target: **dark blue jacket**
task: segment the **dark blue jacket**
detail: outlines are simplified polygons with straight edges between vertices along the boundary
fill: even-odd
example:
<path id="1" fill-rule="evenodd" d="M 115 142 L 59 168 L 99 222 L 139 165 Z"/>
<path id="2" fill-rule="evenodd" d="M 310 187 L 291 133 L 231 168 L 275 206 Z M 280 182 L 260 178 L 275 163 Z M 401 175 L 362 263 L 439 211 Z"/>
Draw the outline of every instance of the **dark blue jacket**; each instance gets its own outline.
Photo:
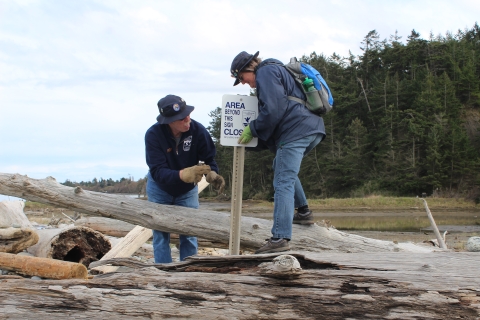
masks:
<path id="1" fill-rule="evenodd" d="M 297 102 L 287 99 L 287 96 L 293 96 L 306 101 L 306 98 L 303 92 L 298 86 L 293 78 L 283 66 L 281 62 L 275 59 L 268 59 L 260 63 L 257 68 L 256 75 L 256 86 L 258 102 L 259 114 L 256 120 L 251 121 L 250 126 L 253 136 L 265 141 L 274 141 L 277 148 L 284 144 L 304 137 L 316 133 L 325 133 L 324 123 L 322 118 L 310 112 L 307 107 Z"/>
<path id="2" fill-rule="evenodd" d="M 210 135 L 203 125 L 192 119 L 190 125 L 189 131 L 182 133 L 178 147 L 168 124 L 159 124 L 158 122 L 150 127 L 145 134 L 146 160 L 151 175 L 153 179 L 162 190 L 175 197 L 183 194 L 191 190 L 196 186 L 192 183 L 188 184 L 182 181 L 179 176 L 179 170 L 192 166 L 197 165 L 199 161 L 203 161 L 210 166 L 212 170 L 218 173 L 218 167 L 214 159 L 216 152 L 215 146 Z"/>

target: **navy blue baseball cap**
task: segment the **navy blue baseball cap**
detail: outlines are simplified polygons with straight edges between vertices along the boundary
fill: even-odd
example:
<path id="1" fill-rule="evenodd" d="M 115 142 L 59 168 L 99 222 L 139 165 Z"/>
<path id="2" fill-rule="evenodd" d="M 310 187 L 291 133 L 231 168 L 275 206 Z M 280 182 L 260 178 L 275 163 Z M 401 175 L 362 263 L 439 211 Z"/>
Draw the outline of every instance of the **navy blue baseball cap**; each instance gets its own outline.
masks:
<path id="1" fill-rule="evenodd" d="M 238 77 L 240 72 L 255 58 L 259 55 L 259 51 L 258 51 L 253 55 L 250 54 L 244 51 L 241 51 L 233 60 L 231 66 L 231 76 L 236 79 L 233 86 L 235 86 L 239 84 L 240 83 L 240 79 Z"/>
<path id="2" fill-rule="evenodd" d="M 159 109 L 160 114 L 157 118 L 157 121 L 161 124 L 168 124 L 172 122 L 186 118 L 194 110 L 194 106 L 188 106 L 185 101 L 180 97 L 173 95 L 168 95 L 158 101 L 157 105 Z"/>

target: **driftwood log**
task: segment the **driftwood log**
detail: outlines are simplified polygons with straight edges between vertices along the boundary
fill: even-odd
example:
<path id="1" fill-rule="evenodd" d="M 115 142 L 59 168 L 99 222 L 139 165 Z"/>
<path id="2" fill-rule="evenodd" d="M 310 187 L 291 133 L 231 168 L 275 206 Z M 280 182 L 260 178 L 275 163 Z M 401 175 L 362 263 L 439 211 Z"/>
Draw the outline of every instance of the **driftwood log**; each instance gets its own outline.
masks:
<path id="1" fill-rule="evenodd" d="M 112 248 L 108 238 L 95 230 L 85 227 L 76 227 L 72 225 L 65 228 L 48 229 L 38 230 L 39 239 L 38 243 L 33 246 L 28 248 L 27 252 L 37 257 L 49 258 L 54 259 L 79 263 L 88 266 L 92 261 L 96 261 L 100 259 Z"/>
<path id="2" fill-rule="evenodd" d="M 205 210 L 163 205 L 135 199 L 125 196 L 86 191 L 78 187 L 74 188 L 61 185 L 52 176 L 45 179 L 33 179 L 17 174 L 0 173 L 0 194 L 3 194 L 71 209 L 76 211 L 113 218 L 149 228 L 174 233 L 187 234 L 226 244 L 229 242 L 230 218 L 228 213 Z M 290 243 L 294 250 L 304 250 L 318 252 L 328 251 L 335 252 L 393 252 L 398 251 L 421 252 L 430 252 L 435 249 L 407 243 L 397 243 L 367 238 L 342 232 L 335 229 L 315 224 L 311 226 L 293 225 L 293 238 Z M 254 250 L 263 245 L 265 239 L 271 236 L 271 221 L 263 219 L 247 217 L 242 217 L 241 224 L 240 244 L 243 249 Z"/>
<path id="3" fill-rule="evenodd" d="M 0 228 L 4 228 L 13 227 L 19 228 L 26 227 L 31 228 L 32 226 L 30 222 L 24 212 L 25 203 L 22 201 L 2 201 L 0 204 Z"/>
<path id="4" fill-rule="evenodd" d="M 75 221 L 74 224 L 76 226 L 82 226 L 90 228 L 99 232 L 105 235 L 116 237 L 123 237 L 127 235 L 136 225 L 130 223 L 115 219 L 93 216 L 88 217 L 83 217 Z"/>
<path id="5" fill-rule="evenodd" d="M 145 260 L 153 257 L 153 245 L 150 243 L 144 243 L 131 255 L 133 256 L 140 257 L 144 259 Z M 122 238 L 118 238 L 109 236 L 108 238 L 112 246 L 112 248 L 110 251 L 114 250 L 117 245 L 124 239 Z"/>
<path id="6" fill-rule="evenodd" d="M 88 274 L 87 269 L 83 264 L 52 259 L 35 257 L 5 253 L 0 253 L 0 269 L 16 272 L 16 273 L 27 276 L 37 276 L 50 279 L 69 279 L 73 278 L 82 279 L 87 279 Z"/>
<path id="7" fill-rule="evenodd" d="M 105 235 L 116 237 L 124 237 L 135 228 L 135 224 L 128 223 L 120 220 L 102 217 L 92 216 L 84 217 L 75 221 L 74 225 L 87 227 L 97 231 Z M 199 247 L 227 248 L 228 248 L 228 244 L 222 243 L 200 238 L 198 238 L 198 243 Z M 178 234 L 171 234 L 170 242 L 175 245 L 179 244 L 179 238 Z"/>
<path id="8" fill-rule="evenodd" d="M 2 201 L 0 204 L 0 252 L 13 253 L 18 253 L 35 244 L 38 242 L 39 238 L 35 230 L 26 216 L 23 210 L 25 205 L 23 201 Z"/>
<path id="9" fill-rule="evenodd" d="M 134 273 L 108 273 L 89 280 L 46 280 L 42 281 L 10 279 L 0 280 L 0 312 L 6 319 L 28 319 L 34 315 L 35 319 L 69 318 L 123 319 L 360 319 L 478 319 L 480 315 L 480 287 L 478 263 L 478 254 L 447 252 L 423 253 L 392 252 L 376 253 L 322 253 L 290 252 L 300 263 L 303 272 L 292 280 L 262 275 L 261 264 L 271 262 L 276 255 L 262 255 L 211 257 L 193 257 L 184 262 L 154 266 L 143 268 L 138 262 Z"/>

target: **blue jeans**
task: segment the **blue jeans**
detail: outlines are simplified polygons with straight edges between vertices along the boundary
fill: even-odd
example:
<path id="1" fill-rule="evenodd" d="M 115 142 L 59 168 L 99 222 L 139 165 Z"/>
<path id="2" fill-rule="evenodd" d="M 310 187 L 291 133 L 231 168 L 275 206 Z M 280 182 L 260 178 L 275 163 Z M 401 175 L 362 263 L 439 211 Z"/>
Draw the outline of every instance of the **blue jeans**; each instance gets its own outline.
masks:
<path id="1" fill-rule="evenodd" d="M 317 133 L 285 144 L 278 147 L 274 163 L 274 179 L 273 184 L 275 192 L 274 197 L 274 208 L 273 225 L 271 231 L 273 238 L 277 238 L 292 239 L 292 224 L 295 207 L 306 205 L 307 201 L 301 184 L 298 175 L 303 157 L 315 147 L 323 139 L 323 134 Z"/>
<path id="2" fill-rule="evenodd" d="M 148 201 L 168 205 L 174 205 L 198 209 L 199 205 L 198 194 L 198 187 L 196 186 L 190 191 L 178 197 L 174 197 L 159 188 L 149 173 L 148 172 L 147 186 L 146 190 L 148 198 Z M 153 230 L 153 247 L 155 263 L 168 263 L 172 262 L 170 243 L 170 233 L 156 230 Z M 180 245 L 180 260 L 183 261 L 187 256 L 197 255 L 198 247 L 197 238 L 192 236 L 179 235 Z"/>
<path id="3" fill-rule="evenodd" d="M 300 181 L 297 175 L 295 182 L 294 189 L 294 208 L 297 208 L 308 205 L 307 199 Z"/>

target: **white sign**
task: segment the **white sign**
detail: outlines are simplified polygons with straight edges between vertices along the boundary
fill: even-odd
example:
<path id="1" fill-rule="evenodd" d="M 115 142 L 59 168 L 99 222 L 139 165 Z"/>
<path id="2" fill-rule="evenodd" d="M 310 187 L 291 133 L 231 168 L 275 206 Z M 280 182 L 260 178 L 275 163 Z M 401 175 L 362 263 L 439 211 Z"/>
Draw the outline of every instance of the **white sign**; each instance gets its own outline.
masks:
<path id="1" fill-rule="evenodd" d="M 258 100 L 255 96 L 233 95 L 223 95 L 222 100 L 222 108 L 220 142 L 222 146 L 240 146 L 253 147 L 257 146 L 258 138 L 254 138 L 247 144 L 238 144 L 237 141 L 244 129 L 251 121 L 256 119 L 258 115 Z"/>

